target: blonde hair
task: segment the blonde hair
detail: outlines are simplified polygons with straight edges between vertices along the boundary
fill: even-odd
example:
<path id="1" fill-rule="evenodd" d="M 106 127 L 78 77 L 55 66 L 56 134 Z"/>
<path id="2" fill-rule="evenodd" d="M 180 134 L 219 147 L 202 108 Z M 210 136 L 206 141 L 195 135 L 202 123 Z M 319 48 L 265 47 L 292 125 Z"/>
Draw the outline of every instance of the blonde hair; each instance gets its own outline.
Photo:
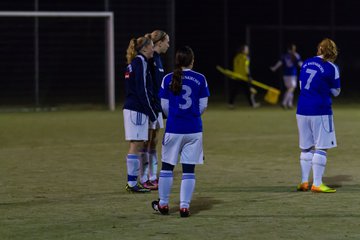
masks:
<path id="1" fill-rule="evenodd" d="M 168 34 L 165 32 L 161 30 L 155 30 L 151 33 L 149 33 L 144 36 L 147 37 L 151 39 L 153 41 L 154 45 L 158 42 L 163 41 L 164 41 L 166 37 Z"/>
<path id="2" fill-rule="evenodd" d="M 323 56 L 323 60 L 326 61 L 334 62 L 336 59 L 338 55 L 338 49 L 335 43 L 335 42 L 328 38 L 324 38 L 318 45 L 317 51 L 317 55 L 321 55 Z"/>
<path id="3" fill-rule="evenodd" d="M 130 64 L 131 62 L 139 52 L 142 48 L 150 44 L 151 44 L 151 39 L 147 37 L 140 37 L 138 38 L 132 38 L 129 43 L 126 54 L 127 63 Z"/>

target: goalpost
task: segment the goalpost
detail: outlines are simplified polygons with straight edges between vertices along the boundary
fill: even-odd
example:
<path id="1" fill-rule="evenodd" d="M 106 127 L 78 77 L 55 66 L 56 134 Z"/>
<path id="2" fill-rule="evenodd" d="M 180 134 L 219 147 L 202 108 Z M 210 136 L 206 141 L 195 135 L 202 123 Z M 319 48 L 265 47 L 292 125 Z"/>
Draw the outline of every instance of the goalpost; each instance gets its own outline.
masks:
<path id="1" fill-rule="evenodd" d="M 34 11 L 30 12 L 20 11 L 0 11 L 0 17 L 29 17 L 36 18 L 40 17 L 55 18 L 102 18 L 106 19 L 105 48 L 105 52 L 107 61 L 106 68 L 107 101 L 108 107 L 110 111 L 115 111 L 115 80 L 114 45 L 114 18 L 112 12 L 52 12 Z M 35 90 L 36 105 L 39 105 L 39 78 L 38 47 L 38 43 L 35 39 L 35 62 L 34 66 L 35 78 Z M 36 34 L 38 29 L 35 25 Z"/>

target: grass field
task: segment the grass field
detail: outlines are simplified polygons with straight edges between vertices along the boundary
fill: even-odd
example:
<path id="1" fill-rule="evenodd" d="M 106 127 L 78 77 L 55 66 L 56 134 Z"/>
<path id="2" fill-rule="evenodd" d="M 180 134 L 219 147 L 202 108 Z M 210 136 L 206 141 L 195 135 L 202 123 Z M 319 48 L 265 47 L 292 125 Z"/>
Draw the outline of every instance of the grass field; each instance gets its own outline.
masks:
<path id="1" fill-rule="evenodd" d="M 181 174 L 179 165 L 176 169 L 169 216 L 161 216 L 154 213 L 150 206 L 151 201 L 157 198 L 157 192 L 143 195 L 130 194 L 125 191 L 126 175 L 125 157 L 128 147 L 124 137 L 121 111 L 112 112 L 102 111 L 70 111 L 15 113 L 0 113 L 0 239 L 122 239 L 278 239 L 360 239 L 360 152 L 359 148 L 360 114 L 359 105 L 334 106 L 336 128 L 339 147 L 329 151 L 325 182 L 337 188 L 338 192 L 334 194 L 297 193 L 294 188 L 300 180 L 298 138 L 294 111 L 285 111 L 277 107 L 265 107 L 256 110 L 242 107 L 230 111 L 224 106 L 211 104 L 204 116 L 204 138 L 205 164 L 196 168 L 197 183 L 191 208 L 192 216 L 186 219 L 180 218 L 178 213 L 179 189 Z"/>

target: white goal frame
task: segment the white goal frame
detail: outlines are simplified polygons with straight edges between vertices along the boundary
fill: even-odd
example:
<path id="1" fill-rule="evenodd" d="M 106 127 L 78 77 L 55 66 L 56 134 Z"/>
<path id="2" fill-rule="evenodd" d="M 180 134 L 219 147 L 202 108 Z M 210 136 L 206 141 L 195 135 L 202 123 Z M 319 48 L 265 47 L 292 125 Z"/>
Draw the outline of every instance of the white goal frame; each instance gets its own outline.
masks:
<path id="1" fill-rule="evenodd" d="M 106 67 L 106 72 L 107 94 L 108 106 L 110 111 L 115 111 L 115 63 L 114 56 L 115 52 L 114 41 L 114 19 L 113 12 L 104 11 L 102 12 L 60 12 L 56 11 L 52 12 L 38 11 L 0 11 L 0 17 L 32 17 L 37 19 L 38 17 L 59 18 L 106 18 L 106 30 L 105 37 L 106 41 L 105 48 L 106 60 L 107 58 Z M 39 103 L 39 73 L 38 59 L 35 60 L 35 89 L 36 105 L 40 104 Z M 38 50 L 37 41 L 35 41 L 35 53 L 38 57 Z M 37 26 L 35 26 L 36 32 L 37 30 Z"/>

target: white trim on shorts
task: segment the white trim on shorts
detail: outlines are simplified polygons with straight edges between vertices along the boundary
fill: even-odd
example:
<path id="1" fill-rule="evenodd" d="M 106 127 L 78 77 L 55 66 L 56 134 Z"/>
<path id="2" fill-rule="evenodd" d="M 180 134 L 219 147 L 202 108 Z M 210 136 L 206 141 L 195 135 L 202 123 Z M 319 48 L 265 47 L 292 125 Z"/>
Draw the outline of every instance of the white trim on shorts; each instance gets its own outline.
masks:
<path id="1" fill-rule="evenodd" d="M 189 164 L 203 164 L 204 157 L 203 153 L 202 132 L 198 132 L 200 133 L 185 134 L 165 133 L 162 144 L 162 162 L 168 163 L 172 165 L 177 165 L 178 160 L 180 154 L 180 163 Z"/>
<path id="2" fill-rule="evenodd" d="M 125 139 L 128 141 L 134 140 L 135 141 L 147 141 L 148 139 L 149 120 L 147 115 L 139 112 L 126 109 L 123 109 L 124 124 L 125 132 Z"/>
<path id="3" fill-rule="evenodd" d="M 296 115 L 299 134 L 299 147 L 302 149 L 308 149 L 314 146 L 317 149 L 328 149 L 332 148 L 337 147 L 337 144 L 333 119 L 333 115 L 308 116 L 300 115 Z"/>
<path id="4" fill-rule="evenodd" d="M 153 129 L 153 130 L 157 129 L 161 129 L 164 128 L 164 122 L 162 112 L 159 112 L 158 115 L 157 120 L 153 121 L 155 122 L 149 121 L 149 129 Z"/>

